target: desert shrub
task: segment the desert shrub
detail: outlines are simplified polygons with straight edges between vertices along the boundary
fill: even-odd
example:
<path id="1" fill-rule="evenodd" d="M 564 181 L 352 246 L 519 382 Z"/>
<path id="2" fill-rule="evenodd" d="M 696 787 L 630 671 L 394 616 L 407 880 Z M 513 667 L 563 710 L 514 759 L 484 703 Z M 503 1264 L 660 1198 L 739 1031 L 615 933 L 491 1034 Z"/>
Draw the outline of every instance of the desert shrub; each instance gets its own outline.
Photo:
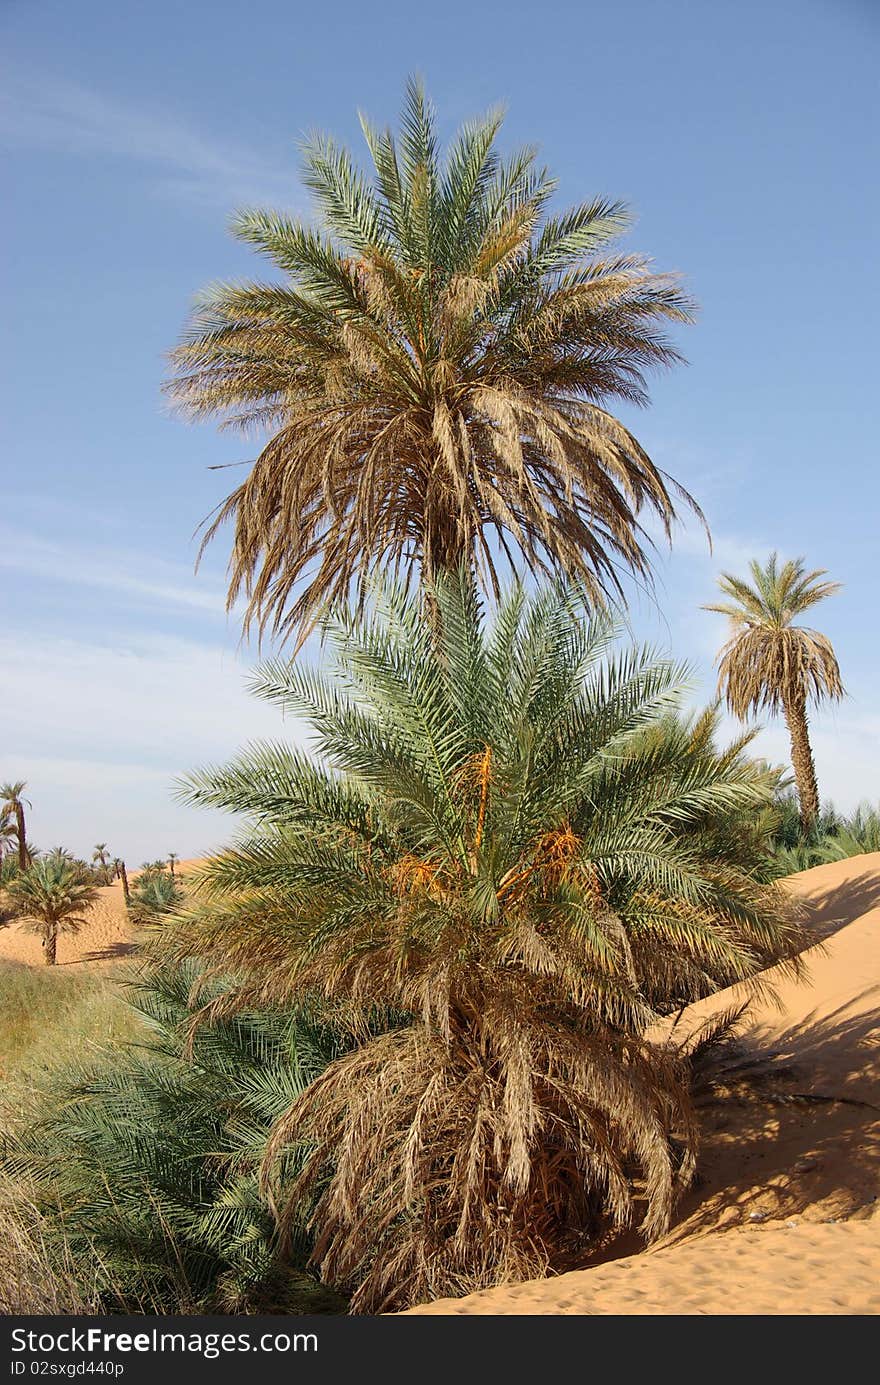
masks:
<path id="1" fill-rule="evenodd" d="M 128 908 L 132 920 L 139 923 L 150 923 L 180 907 L 184 900 L 184 893 L 168 873 L 141 873 L 131 890 Z"/>
<path id="2" fill-rule="evenodd" d="M 767 862 L 768 879 L 785 876 L 832 861 L 846 859 L 863 853 L 880 851 L 880 810 L 867 803 L 860 804 L 850 816 L 843 815 L 830 804 L 824 806 L 813 829 L 807 833 L 802 830 L 796 796 L 790 793 L 777 795 L 775 806 L 776 820 L 772 827 Z"/>
<path id="3" fill-rule="evenodd" d="M 276 1224 L 258 1188 L 257 1173 L 271 1126 L 345 1043 L 336 1030 L 313 1020 L 302 1006 L 295 1014 L 240 1014 L 191 1030 L 190 992 L 199 979 L 195 968 L 148 968 L 128 984 L 129 1001 L 145 1027 L 137 1042 L 54 1074 L 10 1128 L 5 1141 L 4 1169 L 28 1195 L 45 1255 L 107 1311 L 340 1311 L 345 1301 L 319 1288 L 303 1269 L 311 1244 L 303 1225 L 282 1244 Z M 202 999 L 218 998 L 210 989 Z"/>
<path id="4" fill-rule="evenodd" d="M 613 651 L 613 630 L 604 619 L 588 619 L 572 591 L 509 594 L 489 624 L 469 578 L 441 581 L 425 604 L 389 589 L 365 612 L 341 610 L 325 631 L 336 663 L 320 670 L 281 662 L 266 664 L 255 681 L 261 696 L 310 720 L 318 759 L 281 745 L 252 746 L 229 766 L 193 774 L 183 792 L 187 800 L 250 815 L 253 828 L 200 874 L 204 908 L 165 930 L 169 955 L 200 957 L 210 969 L 237 977 L 223 1007 L 294 1006 L 315 993 L 355 1015 L 374 1004 L 411 1019 L 359 1042 L 305 1088 L 275 1124 L 261 1175 L 288 1235 L 311 1201 L 314 1260 L 326 1281 L 353 1293 L 354 1309 L 374 1311 L 556 1269 L 637 1217 L 647 1238 L 666 1229 L 677 1194 L 692 1175 L 696 1144 L 687 1063 L 645 1036 L 656 1017 L 784 958 L 795 972 L 801 937 L 780 891 L 756 878 L 768 847 L 765 820 L 776 780 L 746 754 L 746 741 L 716 750 L 713 715 L 689 721 L 679 711 L 686 671 L 643 650 Z M 292 1176 L 292 1150 L 303 1152 L 302 1169 Z"/>
<path id="5" fill-rule="evenodd" d="M 99 1312 L 99 1300 L 80 1279 L 39 1209 L 17 1182 L 0 1175 L 0 1315 L 83 1315 Z"/>

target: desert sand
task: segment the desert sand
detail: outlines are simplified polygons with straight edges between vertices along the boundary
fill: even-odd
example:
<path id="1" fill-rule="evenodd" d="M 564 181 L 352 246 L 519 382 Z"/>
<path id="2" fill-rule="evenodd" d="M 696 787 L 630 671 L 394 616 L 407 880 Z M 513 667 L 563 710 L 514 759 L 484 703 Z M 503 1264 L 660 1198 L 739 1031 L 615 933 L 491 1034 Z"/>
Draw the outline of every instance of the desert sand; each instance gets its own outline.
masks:
<path id="1" fill-rule="evenodd" d="M 134 951 L 134 934 L 125 907 L 121 883 L 116 882 L 110 886 L 99 888 L 97 901 L 88 912 L 87 920 L 77 933 L 62 932 L 58 937 L 57 966 L 93 965 L 115 961 Z M 43 966 L 43 953 L 40 937 L 31 931 L 27 925 L 14 921 L 0 926 L 0 961 L 10 961 L 35 966 Z M 176 874 L 181 875 L 203 863 L 198 858 L 176 863 Z M 129 873 L 131 884 L 136 882 L 139 872 L 135 871 Z"/>
<path id="2" fill-rule="evenodd" d="M 773 1314 L 880 1314 L 880 1000 L 880 852 L 814 868 L 785 882 L 806 906 L 819 943 L 808 951 L 809 979 L 801 984 L 777 978 L 778 1003 L 755 1002 L 743 1028 L 743 1049 L 770 1059 L 768 1088 L 775 1100 L 730 1100 L 706 1110 L 700 1183 L 683 1200 L 674 1227 L 664 1240 L 639 1253 L 635 1235 L 615 1247 L 616 1258 L 546 1280 L 507 1286 L 416 1307 L 414 1313 L 473 1314 Z M 684 1033 L 729 1007 L 745 990 L 737 986 L 689 1008 L 677 1028 Z"/>
<path id="3" fill-rule="evenodd" d="M 778 1002 L 754 1001 L 743 1031 L 743 1049 L 769 1060 L 769 1088 L 775 1099 L 739 1100 L 734 1097 L 705 1111 L 700 1183 L 686 1195 L 668 1237 L 645 1251 L 634 1234 L 614 1247 L 612 1259 L 557 1277 L 438 1301 L 410 1310 L 417 1313 L 492 1314 L 873 1314 L 880 1312 L 880 1067 L 880 856 L 879 852 L 820 867 L 790 878 L 785 885 L 804 902 L 818 943 L 808 951 L 809 979 L 801 984 L 775 977 Z M 81 932 L 59 938 L 58 965 L 101 965 L 132 951 L 134 943 L 119 884 L 104 888 Z M 42 965 L 40 940 L 14 923 L 0 928 L 0 958 Z M 687 1009 L 676 1028 L 681 1036 L 730 1006 L 745 990 L 736 986 Z M 181 862 L 183 872 L 199 862 Z"/>

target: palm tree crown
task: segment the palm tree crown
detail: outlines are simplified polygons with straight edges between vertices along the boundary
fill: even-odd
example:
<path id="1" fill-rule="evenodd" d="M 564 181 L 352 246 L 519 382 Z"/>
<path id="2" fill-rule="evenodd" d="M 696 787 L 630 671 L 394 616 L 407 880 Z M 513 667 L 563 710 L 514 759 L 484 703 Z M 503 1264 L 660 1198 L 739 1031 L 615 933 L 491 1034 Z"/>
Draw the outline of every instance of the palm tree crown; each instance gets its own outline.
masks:
<path id="1" fill-rule="evenodd" d="M 25 811 L 25 804 L 31 805 L 22 795 L 26 786 L 26 781 L 16 781 L 0 785 L 0 817 L 5 820 L 14 822 L 17 841 L 19 869 L 24 871 L 30 863 L 31 855 L 27 842 Z"/>
<path id="2" fill-rule="evenodd" d="M 620 568 L 649 576 L 643 515 L 651 515 L 669 534 L 681 488 L 656 467 L 632 433 L 605 408 L 606 401 L 646 402 L 646 371 L 679 360 L 663 328 L 690 320 L 689 304 L 672 277 L 650 272 L 646 260 L 610 249 L 630 221 L 621 203 L 596 200 L 551 217 L 546 210 L 556 185 L 529 148 L 503 160 L 495 149 L 500 113 L 464 126 L 443 161 L 431 109 L 418 82 L 409 82 L 398 139 L 361 119 L 373 166 L 370 181 L 331 138 L 317 135 L 304 148 L 304 180 L 316 199 L 321 224 L 317 230 L 268 211 L 244 210 L 234 222 L 234 233 L 269 258 L 286 277 L 283 283 L 220 284 L 204 293 L 185 341 L 172 353 L 171 396 L 188 417 L 219 416 L 228 424 L 269 429 L 269 437 L 246 479 L 218 509 L 204 542 L 228 519 L 235 523 L 228 602 L 247 595 L 246 620 L 283 635 L 307 626 L 329 599 L 348 597 L 378 561 L 410 577 L 419 567 L 427 581 L 466 560 L 497 590 L 499 564 L 524 562 L 531 571 L 563 570 L 588 582 L 595 601 L 621 593 Z"/>
<path id="3" fill-rule="evenodd" d="M 764 565 L 754 559 L 750 564 L 752 583 L 725 573 L 718 582 L 726 601 L 710 604 L 703 608 L 729 617 L 732 633 L 718 656 L 719 685 L 733 714 L 744 719 L 762 709 L 784 713 L 792 739 L 792 752 L 804 826 L 811 827 L 818 813 L 818 793 L 807 731 L 806 707 L 809 701 L 838 700 L 845 695 L 838 663 L 830 640 L 818 631 L 794 624 L 796 617 L 839 590 L 841 584 L 823 580 L 825 569 L 806 571 L 803 559 L 789 560 L 780 565 L 775 552 Z"/>
<path id="4" fill-rule="evenodd" d="M 674 714 L 684 671 L 640 651 L 608 657 L 611 630 L 601 617 L 586 623 L 572 594 L 551 589 L 528 601 L 520 589 L 501 603 L 494 627 L 486 629 L 474 585 L 463 576 L 437 585 L 438 643 L 415 602 L 392 590 L 369 617 L 344 612 L 329 632 L 339 665 L 330 671 L 270 662 L 257 677 L 262 696 L 309 716 L 323 761 L 276 744 L 252 748 L 229 767 L 192 775 L 186 800 L 250 814 L 255 828 L 201 873 L 206 906 L 170 923 L 165 940 L 173 953 L 202 956 L 217 975 L 240 978 L 220 1008 L 289 1005 L 316 994 L 350 1017 L 383 1011 L 397 1020 L 329 1069 L 279 1123 L 267 1163 L 301 1140 L 312 1152 L 300 1185 L 274 1194 L 290 1211 L 315 1189 L 319 1260 L 329 1282 L 360 1284 L 354 1306 L 373 1311 L 469 1283 L 541 1273 L 565 1246 L 602 1224 L 627 1223 L 632 1211 L 627 1170 L 639 1166 L 645 1181 L 647 1235 L 665 1227 L 677 1186 L 689 1176 L 692 1134 L 675 1066 L 643 1037 L 652 1018 L 792 952 L 796 938 L 779 896 L 753 878 L 762 853 L 752 825 L 771 794 L 770 776 L 735 747 L 721 755 L 712 748 L 712 716 L 688 724 Z M 669 1140 L 674 1126 L 688 1153 Z"/>
<path id="5" fill-rule="evenodd" d="M 77 931 L 86 920 L 86 912 L 98 897 L 96 886 L 82 879 L 80 867 L 61 853 L 56 852 L 38 858 L 29 869 L 10 884 L 9 890 L 23 917 L 42 936 L 47 965 L 55 964 L 58 931 Z"/>

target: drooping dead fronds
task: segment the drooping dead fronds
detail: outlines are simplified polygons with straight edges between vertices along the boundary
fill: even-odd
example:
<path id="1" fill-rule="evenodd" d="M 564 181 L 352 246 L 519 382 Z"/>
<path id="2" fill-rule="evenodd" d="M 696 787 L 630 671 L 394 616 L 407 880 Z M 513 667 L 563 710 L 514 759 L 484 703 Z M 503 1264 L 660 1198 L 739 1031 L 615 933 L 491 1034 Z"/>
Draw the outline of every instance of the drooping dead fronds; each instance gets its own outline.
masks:
<path id="1" fill-rule="evenodd" d="M 314 1259 L 326 1281 L 353 1287 L 352 1310 L 381 1313 L 448 1293 L 464 1293 L 502 1281 L 519 1281 L 563 1269 L 587 1246 L 630 1224 L 638 1208 L 646 1237 L 666 1230 L 677 1191 L 688 1184 L 693 1168 L 694 1135 L 686 1089 L 672 1055 L 609 1030 L 584 1033 L 576 1013 L 545 1019 L 536 1008 L 517 1011 L 487 995 L 481 1018 L 460 1024 L 446 1042 L 422 1024 L 385 1034 L 332 1065 L 277 1126 L 266 1157 L 264 1183 L 272 1192 L 275 1161 L 295 1141 L 313 1150 L 299 1180 L 277 1189 L 282 1225 L 313 1201 Z"/>
<path id="2" fill-rule="evenodd" d="M 691 497 L 655 464 L 630 430 L 609 411 L 612 402 L 646 403 L 648 373 L 680 360 L 666 329 L 690 321 L 692 307 L 673 276 L 655 273 L 645 259 L 609 250 L 630 222 L 622 204 L 596 200 L 553 217 L 546 210 L 556 185 L 528 149 L 503 162 L 493 146 L 501 119 L 494 115 L 464 128 L 442 163 L 431 110 L 418 84 L 409 84 L 399 139 L 364 126 L 373 164 L 371 182 L 358 171 L 349 153 L 321 136 L 305 149 L 305 180 L 316 198 L 321 224 L 316 230 L 269 211 L 249 210 L 238 216 L 234 232 L 284 272 L 284 283 L 218 284 L 202 296 L 186 338 L 173 352 L 169 394 L 184 415 L 269 432 L 245 481 L 218 507 L 204 534 L 207 544 L 227 522 L 233 526 L 228 603 L 245 596 L 245 622 L 280 636 L 305 632 L 329 602 L 360 594 L 376 564 L 427 582 L 465 562 L 496 592 L 505 567 L 578 576 L 596 604 L 622 594 L 621 571 L 649 579 L 648 519 L 669 536 L 679 504 L 696 509 Z"/>

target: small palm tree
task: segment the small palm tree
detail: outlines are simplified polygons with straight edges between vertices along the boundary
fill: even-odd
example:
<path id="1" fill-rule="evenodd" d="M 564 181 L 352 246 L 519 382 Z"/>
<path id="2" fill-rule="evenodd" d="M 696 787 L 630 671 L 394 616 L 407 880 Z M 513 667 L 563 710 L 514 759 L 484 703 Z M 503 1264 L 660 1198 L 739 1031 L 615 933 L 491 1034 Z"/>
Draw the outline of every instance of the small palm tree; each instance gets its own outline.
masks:
<path id="1" fill-rule="evenodd" d="M 181 792 L 188 802 L 250 814 L 254 829 L 200 872 L 205 906 L 168 925 L 164 944 L 181 958 L 196 953 L 214 974 L 237 978 L 221 1010 L 292 1006 L 318 996 L 355 1027 L 362 1041 L 302 1094 L 275 1128 L 263 1173 L 286 1230 L 312 1201 L 321 1270 L 327 1282 L 355 1286 L 354 1308 L 374 1312 L 470 1286 L 538 1275 L 632 1218 L 638 1177 L 645 1235 L 660 1234 L 694 1165 L 694 1127 L 683 1070 L 672 1052 L 646 1037 L 655 1018 L 782 958 L 793 960 L 798 938 L 780 893 L 756 880 L 767 844 L 757 827 L 777 779 L 737 747 L 715 751 L 713 714 L 688 722 L 676 713 L 686 671 L 639 650 L 609 655 L 612 631 L 604 619 L 585 620 L 574 594 L 553 588 L 530 600 L 517 588 L 488 629 L 472 580 L 462 574 L 435 587 L 439 638 L 419 603 L 391 590 L 368 617 L 343 610 L 327 631 L 336 666 L 265 665 L 255 683 L 264 698 L 309 717 L 320 758 L 279 745 L 254 746 L 228 767 L 193 775 Z M 293 1182 L 285 1175 L 291 1150 L 303 1151 L 304 1172 Z M 393 1018 L 371 1039 L 365 1018 L 379 1012 Z"/>
<path id="2" fill-rule="evenodd" d="M 192 996 L 217 990 L 196 968 L 143 971 L 124 996 L 143 1023 L 131 1045 L 117 1041 L 86 1068 L 61 1067 L 43 1080 L 40 1104 L 14 1130 L 4 1129 L 0 1171 L 26 1183 L 42 1214 L 44 1233 L 60 1244 L 62 1262 L 98 1293 L 106 1311 L 137 1311 L 148 1301 L 152 1312 L 179 1311 L 182 1302 L 208 1313 L 345 1311 L 345 1302 L 316 1285 L 303 1269 L 310 1246 L 302 1234 L 282 1245 L 273 1216 L 257 1190 L 259 1164 L 270 1128 L 300 1090 L 341 1052 L 338 1032 L 315 1021 L 308 1013 L 237 1016 L 192 1033 Z"/>
<path id="3" fill-rule="evenodd" d="M 86 919 L 86 912 L 98 897 L 95 885 L 83 881 L 78 865 L 57 852 L 39 858 L 9 886 L 9 891 L 21 915 L 42 938 L 46 965 L 56 963 L 57 939 L 60 931 L 77 932 Z"/>
<path id="4" fill-rule="evenodd" d="M 98 843 L 95 847 L 91 858 L 93 865 L 97 865 L 104 883 L 109 883 L 110 875 L 109 869 L 110 859 L 106 843 Z"/>
<path id="5" fill-rule="evenodd" d="M 704 609 L 726 615 L 731 623 L 731 636 L 718 655 L 719 687 L 731 711 L 743 720 L 763 709 L 775 713 L 782 710 L 789 731 L 802 828 L 807 835 L 814 830 L 819 811 L 819 794 L 808 728 L 807 703 L 841 699 L 845 693 L 836 656 L 828 638 L 815 630 L 793 624 L 797 616 L 839 590 L 841 584 L 822 580 L 826 570 L 805 571 L 803 559 L 789 560 L 780 566 L 775 552 L 763 566 L 755 559 L 750 564 L 752 583 L 724 573 L 718 583 L 727 601 L 706 605 Z"/>
<path id="6" fill-rule="evenodd" d="M 175 865 L 179 859 L 178 853 L 173 852 L 169 852 L 168 856 L 168 860 L 171 878 L 174 879 L 175 873 Z"/>
<path id="7" fill-rule="evenodd" d="M 642 521 L 648 515 L 670 534 L 678 499 L 694 503 L 655 463 L 609 408 L 647 402 L 646 373 L 680 360 L 663 329 L 690 320 L 690 304 L 672 277 L 653 273 L 643 258 L 611 249 L 631 221 L 623 204 L 595 199 L 554 216 L 547 211 L 557 185 L 528 149 L 503 160 L 494 145 L 503 117 L 497 112 L 465 126 L 442 160 L 434 114 L 419 83 L 409 82 L 398 139 L 361 121 L 373 166 L 368 178 L 329 136 L 317 136 L 304 149 L 304 180 L 316 199 L 320 222 L 314 229 L 272 211 L 247 210 L 234 221 L 234 234 L 274 262 L 285 281 L 219 286 L 206 291 L 184 342 L 172 354 L 171 396 L 185 415 L 270 430 L 248 477 L 217 510 L 205 542 L 227 521 L 235 522 L 228 604 L 245 592 L 247 621 L 283 634 L 307 628 L 330 599 L 343 599 L 379 565 L 431 580 L 465 561 L 497 592 L 499 563 L 575 574 L 588 584 L 594 602 L 621 593 L 620 568 L 650 575 Z"/>
<path id="8" fill-rule="evenodd" d="M 17 781 L 0 785 L 0 815 L 14 822 L 17 841 L 19 870 L 26 870 L 31 860 L 31 853 L 28 847 L 26 829 L 25 804 L 30 807 L 29 801 L 23 798 L 23 792 L 26 787 L 26 781 Z"/>
<path id="9" fill-rule="evenodd" d="M 152 921 L 164 914 L 171 912 L 183 902 L 184 896 L 172 877 L 166 873 L 147 875 L 142 873 L 129 897 L 128 904 L 132 918 L 137 922 L 143 923 Z"/>

